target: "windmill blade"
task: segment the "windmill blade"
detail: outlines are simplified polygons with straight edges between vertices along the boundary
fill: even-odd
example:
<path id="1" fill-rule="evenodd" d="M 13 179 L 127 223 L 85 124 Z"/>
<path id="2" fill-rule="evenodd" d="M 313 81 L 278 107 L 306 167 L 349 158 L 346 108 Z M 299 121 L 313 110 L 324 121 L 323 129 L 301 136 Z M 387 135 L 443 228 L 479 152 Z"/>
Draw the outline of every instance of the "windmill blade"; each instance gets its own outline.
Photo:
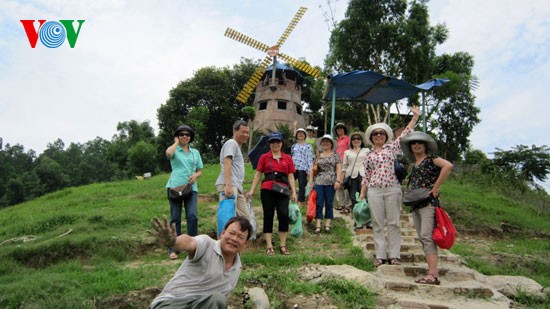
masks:
<path id="1" fill-rule="evenodd" d="M 236 99 L 240 102 L 244 104 L 255 89 L 265 71 L 270 63 L 272 59 L 270 56 L 266 56 L 260 64 L 252 76 L 247 82 L 239 94 L 238 94 Z"/>
<path id="2" fill-rule="evenodd" d="M 291 57 L 283 53 L 279 53 L 279 57 L 285 60 L 293 66 L 306 73 L 316 78 L 319 78 L 320 74 L 319 70 L 304 62 L 297 59 Z"/>
<path id="3" fill-rule="evenodd" d="M 292 20 L 290 22 L 285 30 L 277 42 L 277 46 L 281 47 L 282 45 L 286 40 L 297 24 L 301 19 L 307 10 L 307 8 L 305 7 L 300 7 L 300 8 L 296 13 Z"/>
<path id="4" fill-rule="evenodd" d="M 235 30 L 228 27 L 223 35 L 244 44 L 250 46 L 259 50 L 266 53 L 270 46 L 269 46 L 250 37 Z"/>

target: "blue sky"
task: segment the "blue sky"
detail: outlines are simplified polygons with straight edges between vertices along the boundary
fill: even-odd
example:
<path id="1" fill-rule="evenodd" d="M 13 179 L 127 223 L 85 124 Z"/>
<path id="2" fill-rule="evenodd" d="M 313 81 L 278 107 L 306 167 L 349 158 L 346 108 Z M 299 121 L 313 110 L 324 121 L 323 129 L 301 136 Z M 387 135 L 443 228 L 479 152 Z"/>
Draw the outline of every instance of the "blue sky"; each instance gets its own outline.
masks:
<path id="1" fill-rule="evenodd" d="M 207 66 L 230 66 L 239 62 L 240 57 L 263 58 L 262 53 L 222 36 L 226 27 L 231 27 L 268 44 L 274 43 L 299 7 L 304 5 L 309 9 L 281 50 L 294 57 L 304 57 L 313 64 L 322 66 L 328 50 L 329 30 L 323 14 L 328 7 L 326 0 L 236 1 L 210 0 L 202 1 L 92 0 L 74 1 L 58 0 L 24 1 L 0 0 L 0 135 L 5 143 L 18 144 L 41 153 L 49 143 L 61 138 L 67 145 L 72 142 L 82 143 L 99 136 L 109 140 L 116 131 L 116 125 L 119 121 L 148 120 L 157 131 L 156 110 L 167 99 L 169 90 L 180 81 L 191 77 L 197 69 Z M 445 23 L 450 32 L 449 40 L 438 48 L 438 53 L 466 51 L 475 57 L 474 74 L 479 78 L 480 86 L 475 93 L 482 121 L 474 130 L 471 140 L 473 147 L 488 153 L 498 148 L 507 149 L 520 144 L 549 145 L 547 134 L 550 128 L 547 118 L 550 113 L 545 90 L 549 87 L 550 29 L 550 2 L 543 0 L 520 1 L 512 0 L 439 0 L 429 2 L 432 24 Z M 67 42 L 58 48 L 49 49 L 38 42 L 35 50 L 31 48 L 19 19 L 86 19 L 75 47 L 70 49 Z M 335 18 L 339 20 L 344 17 L 347 1 L 340 0 L 335 3 Z"/>

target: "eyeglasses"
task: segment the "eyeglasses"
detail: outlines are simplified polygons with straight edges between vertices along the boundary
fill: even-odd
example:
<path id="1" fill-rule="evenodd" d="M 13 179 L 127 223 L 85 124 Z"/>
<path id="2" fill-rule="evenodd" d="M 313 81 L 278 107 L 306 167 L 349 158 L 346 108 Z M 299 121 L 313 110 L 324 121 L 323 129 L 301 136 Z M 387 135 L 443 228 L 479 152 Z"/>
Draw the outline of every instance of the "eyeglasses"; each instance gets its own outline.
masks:
<path id="1" fill-rule="evenodd" d="M 382 136 L 386 136 L 386 132 L 384 131 L 374 131 L 371 135 L 371 136 L 375 136 L 379 135 Z"/>
<path id="2" fill-rule="evenodd" d="M 412 141 L 411 140 L 410 145 L 419 144 L 426 144 L 422 141 Z"/>
<path id="3" fill-rule="evenodd" d="M 188 137 L 189 137 L 192 135 L 189 133 L 179 133 L 178 136 L 181 137 L 185 137 L 183 136 Z"/>
<path id="4" fill-rule="evenodd" d="M 363 139 L 360 137 L 354 137 L 350 140 L 354 141 L 355 140 L 359 140 L 359 141 Z"/>

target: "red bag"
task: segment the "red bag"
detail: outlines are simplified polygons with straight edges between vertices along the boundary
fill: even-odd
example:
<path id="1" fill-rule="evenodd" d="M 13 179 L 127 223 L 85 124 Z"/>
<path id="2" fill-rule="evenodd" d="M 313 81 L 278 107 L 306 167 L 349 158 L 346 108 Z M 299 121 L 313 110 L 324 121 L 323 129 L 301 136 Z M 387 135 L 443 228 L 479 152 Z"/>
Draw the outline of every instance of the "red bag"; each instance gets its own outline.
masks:
<path id="1" fill-rule="evenodd" d="M 316 199 L 317 195 L 316 190 L 312 189 L 309 194 L 308 201 L 306 216 L 307 222 L 310 223 L 312 222 L 316 215 Z"/>
<path id="2" fill-rule="evenodd" d="M 455 241 L 456 235 L 456 230 L 449 216 L 441 206 L 435 206 L 435 214 L 436 226 L 433 232 L 433 239 L 437 246 L 443 249 L 450 249 L 453 245 Z"/>

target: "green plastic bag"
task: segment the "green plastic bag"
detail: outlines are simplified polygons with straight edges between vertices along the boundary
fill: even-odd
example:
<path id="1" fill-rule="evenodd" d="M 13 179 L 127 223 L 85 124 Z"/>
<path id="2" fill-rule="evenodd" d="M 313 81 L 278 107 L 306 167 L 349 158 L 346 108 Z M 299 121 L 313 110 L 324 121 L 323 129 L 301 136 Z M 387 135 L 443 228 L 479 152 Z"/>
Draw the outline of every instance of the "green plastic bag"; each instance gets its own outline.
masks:
<path id="1" fill-rule="evenodd" d="M 353 212 L 356 227 L 359 227 L 371 221 L 371 216 L 367 201 L 365 200 L 360 200 L 359 198 L 359 194 L 357 191 L 356 196 L 356 200 L 358 201 L 354 207 Z"/>
<path id="2" fill-rule="evenodd" d="M 299 219 L 298 217 L 298 219 L 294 224 L 291 230 L 291 236 L 296 237 L 298 237 L 302 236 L 303 232 L 302 217 L 302 216 L 301 212 L 298 212 Z"/>
<path id="3" fill-rule="evenodd" d="M 293 225 L 294 224 L 300 219 L 301 221 L 301 215 L 300 210 L 297 204 L 293 202 L 290 202 L 289 205 L 289 224 Z"/>

